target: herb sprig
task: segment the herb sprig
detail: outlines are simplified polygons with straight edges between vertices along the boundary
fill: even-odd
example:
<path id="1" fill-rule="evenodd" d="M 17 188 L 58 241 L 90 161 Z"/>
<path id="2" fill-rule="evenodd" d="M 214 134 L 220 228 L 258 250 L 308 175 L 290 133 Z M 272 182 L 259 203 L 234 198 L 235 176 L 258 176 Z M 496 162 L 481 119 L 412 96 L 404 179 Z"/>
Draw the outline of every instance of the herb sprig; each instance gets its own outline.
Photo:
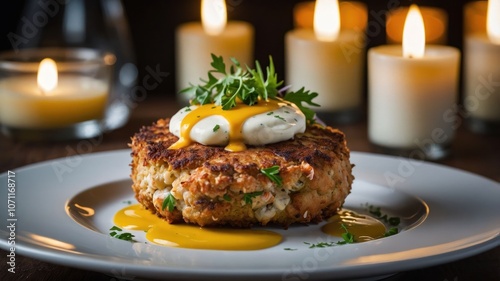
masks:
<path id="1" fill-rule="evenodd" d="M 282 184 L 282 179 L 280 175 L 279 174 L 279 166 L 276 165 L 271 167 L 262 169 L 260 170 L 262 174 L 266 175 L 268 178 L 279 186 L 283 185 Z"/>
<path id="2" fill-rule="evenodd" d="M 341 228 L 345 231 L 341 235 L 343 239 L 343 241 L 340 241 L 336 243 L 339 245 L 355 243 L 356 241 L 353 234 L 350 232 L 349 231 L 346 225 L 342 224 L 341 223 Z"/>
<path id="3" fill-rule="evenodd" d="M 175 203 L 176 201 L 174 196 L 170 193 L 164 198 L 164 199 L 162 203 L 162 210 L 165 210 L 165 208 L 168 208 L 168 211 L 171 212 L 173 211 L 175 207 Z"/>
<path id="4" fill-rule="evenodd" d="M 288 92 L 282 95 L 278 89 L 283 83 L 283 81 L 279 81 L 275 69 L 271 55 L 269 58 L 269 66 L 267 66 L 265 75 L 259 62 L 255 61 L 255 68 L 253 69 L 247 66 L 243 68 L 240 63 L 235 58 L 231 58 L 232 64 L 228 70 L 222 56 L 218 56 L 211 54 L 212 60 L 211 65 L 213 69 L 209 70 L 207 80 L 201 80 L 204 84 L 197 85 L 193 85 L 181 91 L 181 93 L 194 93 L 194 98 L 191 100 L 191 104 L 198 105 L 213 103 L 220 106 L 225 110 L 235 107 L 238 101 L 250 106 L 255 104 L 260 100 L 278 99 L 280 98 L 296 105 L 303 112 L 306 117 L 307 122 L 314 123 L 314 111 L 306 106 L 320 106 L 312 101 L 319 94 L 306 90 L 303 88 L 295 92 Z"/>

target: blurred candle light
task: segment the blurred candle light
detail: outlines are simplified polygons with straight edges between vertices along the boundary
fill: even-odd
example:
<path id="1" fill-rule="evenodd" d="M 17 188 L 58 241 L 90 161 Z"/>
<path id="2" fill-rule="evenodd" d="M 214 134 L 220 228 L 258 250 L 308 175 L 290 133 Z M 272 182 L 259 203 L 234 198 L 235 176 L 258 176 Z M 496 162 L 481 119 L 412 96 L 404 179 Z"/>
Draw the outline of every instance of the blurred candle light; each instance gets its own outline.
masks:
<path id="1" fill-rule="evenodd" d="M 225 2 L 224 0 L 202 0 L 201 5 L 201 17 L 203 28 L 206 33 L 210 35 L 220 35 L 223 31 L 226 25 L 227 21 L 227 14 Z"/>
<path id="2" fill-rule="evenodd" d="M 480 33 L 486 34 L 486 18 L 488 7 L 488 1 L 474 1 L 464 4 L 464 18 L 463 25 L 464 35 Z"/>
<path id="3" fill-rule="evenodd" d="M 324 41 L 333 41 L 337 39 L 339 35 L 340 29 L 340 18 L 339 5 L 337 0 L 317 0 L 316 3 L 314 13 L 314 22 L 313 26 L 315 35 L 319 40 Z"/>
<path id="4" fill-rule="evenodd" d="M 446 11 L 442 9 L 434 7 L 419 7 L 421 17 L 426 28 L 425 41 L 429 44 L 445 44 L 447 41 L 447 30 L 448 16 Z M 391 10 L 388 14 L 386 23 L 387 43 L 400 43 L 402 42 L 404 27 L 409 11 L 409 7 L 402 7 Z"/>
<path id="5" fill-rule="evenodd" d="M 341 30 L 338 0 L 318 0 L 316 4 L 314 15 L 314 28 L 298 28 L 288 32 L 285 37 L 286 76 L 285 83 L 291 85 L 291 90 L 296 91 L 303 87 L 319 94 L 315 100 L 321 107 L 316 110 L 321 119 L 327 122 L 349 122 L 355 120 L 362 100 L 363 74 L 362 69 L 364 62 L 364 39 L 362 31 L 346 30 Z"/>
<path id="6" fill-rule="evenodd" d="M 439 159 L 449 154 L 449 147 L 454 135 L 453 127 L 455 119 L 452 111 L 457 96 L 460 52 L 456 48 L 445 46 L 425 45 L 425 33 L 423 21 L 416 5 L 412 5 L 407 16 L 404 34 L 403 45 L 387 45 L 371 48 L 368 53 L 368 90 L 369 94 L 368 117 L 368 130 L 370 141 L 387 152 L 402 155 L 424 159 Z M 407 38 L 409 35 L 416 38 Z"/>
<path id="7" fill-rule="evenodd" d="M 500 0 L 489 0 L 488 2 L 487 21 L 486 27 L 488 36 L 490 40 L 496 44 L 500 44 Z"/>
<path id="8" fill-rule="evenodd" d="M 500 133 L 500 88 L 498 84 L 500 76 L 500 0 L 488 0 L 486 21 L 486 34 L 479 32 L 465 34 L 464 55 L 465 59 L 464 64 L 464 98 L 463 102 L 468 114 L 467 122 L 469 126 L 473 131 L 481 133 Z"/>
<path id="9" fill-rule="evenodd" d="M 407 58 L 423 58 L 425 51 L 425 29 L 423 19 L 421 14 L 417 6 L 412 6 L 409 10 L 404 26 L 402 45 L 403 51 L 403 56 Z"/>
<path id="10" fill-rule="evenodd" d="M 368 10 L 365 3 L 357 1 L 339 1 L 340 24 L 341 30 L 353 30 L 362 32 L 366 29 L 368 17 Z M 309 28 L 313 29 L 314 21 L 314 16 L 316 1 L 306 1 L 297 3 L 294 7 L 294 24 L 295 28 Z"/>
<path id="11" fill-rule="evenodd" d="M 221 0 L 203 0 L 201 3 L 201 18 L 202 22 L 191 22 L 180 25 L 176 31 L 176 87 L 178 91 L 195 84 L 199 83 L 201 79 L 207 79 L 207 73 L 211 68 L 211 53 L 223 57 L 227 63 L 232 56 L 236 59 L 243 65 L 253 66 L 253 46 L 254 30 L 252 26 L 248 23 L 240 21 L 228 21 L 225 1 Z M 179 94 L 178 99 L 180 103 L 187 104 L 191 97 L 186 94 Z"/>
<path id="12" fill-rule="evenodd" d="M 63 63 L 64 68 L 61 75 L 58 71 L 58 67 L 54 59 L 46 58 L 39 63 L 36 75 L 27 72 L 20 75 L 15 75 L 0 80 L 0 114 L 3 125 L 18 129 L 38 129 L 61 128 L 89 120 L 97 120 L 103 117 L 109 92 L 109 82 L 110 81 L 73 73 L 78 71 L 75 67 L 82 69 L 94 67 L 83 63 L 79 66 L 75 63 L 70 63 L 71 67 Z M 19 69 L 26 66 L 19 65 Z M 64 69 L 72 69 L 70 71 Z"/>
<path id="13" fill-rule="evenodd" d="M 37 76 L 37 83 L 43 94 L 48 94 L 57 87 L 58 81 L 58 77 L 57 66 L 54 60 L 48 58 L 44 58 L 40 63 Z"/>

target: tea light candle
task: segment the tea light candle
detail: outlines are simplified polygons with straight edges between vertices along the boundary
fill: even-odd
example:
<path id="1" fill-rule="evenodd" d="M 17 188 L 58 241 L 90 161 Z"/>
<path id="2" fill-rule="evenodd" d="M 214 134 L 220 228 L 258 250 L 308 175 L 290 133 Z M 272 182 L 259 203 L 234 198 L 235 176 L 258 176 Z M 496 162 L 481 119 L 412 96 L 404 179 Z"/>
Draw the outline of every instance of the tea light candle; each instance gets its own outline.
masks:
<path id="1" fill-rule="evenodd" d="M 8 77 L 0 81 L 0 120 L 2 124 L 13 128 L 34 129 L 60 128 L 88 120 L 102 119 L 104 114 L 108 95 L 108 85 L 103 81 L 90 77 L 66 74 L 62 75 L 58 74 L 56 63 L 50 59 L 45 59 L 40 64 L 38 75 L 24 75 Z"/>
<path id="2" fill-rule="evenodd" d="M 341 1 L 339 4 L 340 19 L 341 23 L 340 25 L 342 30 L 350 30 L 363 31 L 366 29 L 368 17 L 368 10 L 365 3 L 357 1 Z M 295 28 L 313 28 L 315 1 L 298 2 L 294 7 L 294 22 Z"/>
<path id="3" fill-rule="evenodd" d="M 362 33 L 351 30 L 340 30 L 339 6 L 337 0 L 317 0 L 316 4 L 314 22 L 314 30 L 305 28 L 292 30 L 285 35 L 286 75 L 285 83 L 291 85 L 291 90 L 297 90 L 303 87 L 319 94 L 315 100 L 321 107 L 316 110 L 318 114 L 326 114 L 355 109 L 362 103 L 362 90 L 364 54 L 364 38 Z"/>
<path id="4" fill-rule="evenodd" d="M 425 46 L 425 32 L 421 16 L 416 5 L 411 6 L 405 25 L 402 45 L 388 45 L 371 48 L 368 53 L 369 102 L 368 115 L 369 138 L 371 142 L 381 147 L 405 150 L 421 150 L 430 159 L 444 156 L 444 151 L 434 153 L 436 148 L 447 147 L 453 138 L 453 118 L 446 117 L 445 113 L 452 109 L 457 97 L 460 52 L 456 48 L 444 46 Z"/>
<path id="5" fill-rule="evenodd" d="M 253 65 L 253 42 L 254 32 L 253 28 L 249 23 L 238 21 L 233 21 L 227 22 L 225 1 L 221 0 L 203 0 L 201 8 L 202 22 L 193 22 L 184 24 L 179 27 L 176 32 L 176 66 L 177 90 L 179 91 L 193 84 L 198 84 L 200 79 L 207 79 L 207 73 L 210 69 L 211 57 L 211 53 L 223 57 L 227 62 L 232 57 L 236 58 L 242 65 Z M 181 103 L 187 103 L 190 98 L 186 93 L 178 96 Z"/>
<path id="6" fill-rule="evenodd" d="M 500 0 L 488 0 L 486 34 L 482 33 L 469 34 L 465 36 L 464 73 L 464 81 L 465 85 L 464 94 L 464 105 L 471 117 L 488 122 L 494 122 L 498 124 L 500 121 L 500 58 Z"/>
<path id="7" fill-rule="evenodd" d="M 425 41 L 429 44 L 445 44 L 447 41 L 447 35 L 448 15 L 446 11 L 442 9 L 434 7 L 419 7 L 423 20 L 425 28 L 426 26 Z M 387 16 L 386 28 L 387 40 L 388 43 L 397 43 L 401 44 L 402 40 L 403 28 L 406 17 L 408 13 L 408 7 L 400 7 L 389 12 Z"/>

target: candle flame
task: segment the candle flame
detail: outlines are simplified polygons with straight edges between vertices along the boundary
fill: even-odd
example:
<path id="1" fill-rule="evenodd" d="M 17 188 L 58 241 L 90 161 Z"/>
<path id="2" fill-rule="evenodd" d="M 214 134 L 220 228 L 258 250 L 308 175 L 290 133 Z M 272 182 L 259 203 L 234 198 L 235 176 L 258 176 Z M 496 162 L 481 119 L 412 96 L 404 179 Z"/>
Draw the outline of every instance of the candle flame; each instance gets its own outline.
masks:
<path id="1" fill-rule="evenodd" d="M 58 75 L 57 66 L 54 60 L 46 58 L 41 61 L 38 69 L 37 80 L 38 86 L 44 94 L 48 93 L 56 88 L 58 83 Z"/>
<path id="2" fill-rule="evenodd" d="M 334 41 L 338 37 L 340 30 L 340 16 L 339 5 L 338 0 L 317 0 L 315 5 L 314 14 L 314 20 L 313 25 L 315 34 L 318 40 L 325 41 Z"/>
<path id="3" fill-rule="evenodd" d="M 422 16 L 419 9 L 417 5 L 414 4 L 410 6 L 409 10 L 404 26 L 402 44 L 403 56 L 409 58 L 420 58 L 424 56 L 425 50 L 425 29 Z"/>
<path id="4" fill-rule="evenodd" d="M 227 20 L 227 16 L 226 5 L 224 0 L 202 0 L 201 5 L 201 14 L 202 24 L 204 29 L 207 34 L 212 35 L 217 35 L 221 34 L 224 29 L 226 25 Z"/>
<path id="5" fill-rule="evenodd" d="M 488 2 L 487 21 L 487 33 L 490 40 L 496 44 L 500 44 L 500 0 L 489 0 Z"/>

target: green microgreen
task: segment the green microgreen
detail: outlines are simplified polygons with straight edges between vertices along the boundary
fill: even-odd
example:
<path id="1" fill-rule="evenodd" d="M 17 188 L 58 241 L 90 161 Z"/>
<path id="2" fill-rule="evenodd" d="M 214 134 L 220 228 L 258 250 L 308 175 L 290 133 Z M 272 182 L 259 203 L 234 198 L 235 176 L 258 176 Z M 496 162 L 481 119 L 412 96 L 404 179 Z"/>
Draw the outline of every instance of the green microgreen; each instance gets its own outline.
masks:
<path id="1" fill-rule="evenodd" d="M 162 210 L 166 210 L 164 209 L 168 207 L 168 211 L 171 212 L 173 211 L 175 206 L 176 200 L 174 196 L 170 193 L 164 198 L 162 205 Z"/>
<path id="2" fill-rule="evenodd" d="M 280 175 L 279 176 L 279 171 L 280 167 L 276 165 L 271 167 L 262 169 L 260 170 L 261 172 L 262 173 L 268 177 L 268 178 L 279 186 L 283 185 L 282 184 L 282 179 Z"/>
<path id="3" fill-rule="evenodd" d="M 216 124 L 213 129 L 213 132 L 217 132 L 220 128 L 220 125 L 218 124 Z"/>
<path id="4" fill-rule="evenodd" d="M 259 62 L 255 61 L 255 68 L 251 68 L 246 65 L 244 69 L 236 59 L 231 58 L 232 65 L 228 69 L 222 56 L 211 55 L 212 60 L 211 65 L 212 69 L 208 71 L 208 78 L 205 80 L 201 80 L 202 84 L 198 85 L 192 85 L 180 92 L 194 94 L 190 104 L 199 105 L 203 105 L 211 103 L 221 106 L 224 110 L 228 110 L 236 106 L 238 101 L 250 106 L 256 104 L 259 100 L 280 99 L 296 104 L 299 109 L 304 113 L 308 122 L 314 123 L 314 111 L 304 105 L 320 106 L 311 101 L 318 95 L 303 88 L 295 92 L 289 92 L 282 96 L 278 89 L 283 83 L 283 81 L 279 81 L 275 69 L 271 55 L 269 58 L 269 64 L 264 72 Z"/>

